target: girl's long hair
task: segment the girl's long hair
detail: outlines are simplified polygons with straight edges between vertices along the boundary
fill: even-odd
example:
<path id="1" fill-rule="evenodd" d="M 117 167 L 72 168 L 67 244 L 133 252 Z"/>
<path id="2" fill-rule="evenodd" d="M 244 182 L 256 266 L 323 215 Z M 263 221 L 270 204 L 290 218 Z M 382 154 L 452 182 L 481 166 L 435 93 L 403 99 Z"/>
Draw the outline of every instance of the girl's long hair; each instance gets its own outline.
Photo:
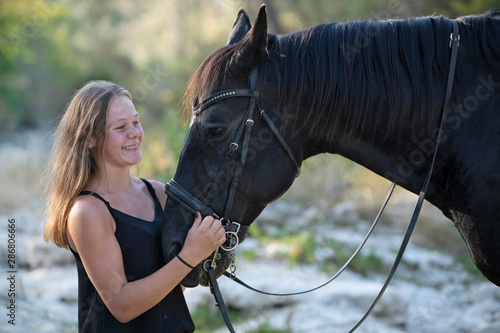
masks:
<path id="1" fill-rule="evenodd" d="M 65 111 L 56 130 L 54 143 L 48 165 L 48 200 L 46 208 L 46 223 L 43 235 L 45 241 L 54 243 L 61 248 L 68 248 L 67 231 L 67 220 L 71 209 L 76 199 L 92 177 L 99 172 L 99 161 L 103 161 L 106 138 L 107 116 L 111 100 L 116 96 L 126 96 L 132 100 L 130 93 L 121 87 L 113 83 L 105 81 L 90 81 L 76 92 Z M 88 148 L 92 138 L 95 148 Z"/>

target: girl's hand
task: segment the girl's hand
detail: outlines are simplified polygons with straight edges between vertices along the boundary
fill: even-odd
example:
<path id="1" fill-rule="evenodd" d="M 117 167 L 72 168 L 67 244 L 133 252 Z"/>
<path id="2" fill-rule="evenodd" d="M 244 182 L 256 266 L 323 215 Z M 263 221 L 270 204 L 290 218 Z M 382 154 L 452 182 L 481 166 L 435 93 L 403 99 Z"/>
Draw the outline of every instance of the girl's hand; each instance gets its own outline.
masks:
<path id="1" fill-rule="evenodd" d="M 226 241 L 225 232 L 220 220 L 215 219 L 211 216 L 208 216 L 202 219 L 201 215 L 199 211 L 193 225 L 188 232 L 183 249 L 179 255 L 192 266 L 196 266 L 200 262 L 207 257 Z"/>

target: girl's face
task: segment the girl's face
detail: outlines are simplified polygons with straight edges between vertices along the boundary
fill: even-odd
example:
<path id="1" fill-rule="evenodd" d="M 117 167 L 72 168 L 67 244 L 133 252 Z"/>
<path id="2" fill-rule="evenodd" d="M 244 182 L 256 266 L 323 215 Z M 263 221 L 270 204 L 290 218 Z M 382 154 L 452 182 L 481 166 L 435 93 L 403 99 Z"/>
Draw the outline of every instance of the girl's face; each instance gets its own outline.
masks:
<path id="1" fill-rule="evenodd" d="M 105 163 L 112 166 L 119 167 L 129 167 L 138 164 L 142 158 L 140 148 L 144 133 L 139 120 L 139 116 L 131 100 L 126 96 L 115 96 L 110 103 L 107 119 L 107 138 L 105 148 Z"/>

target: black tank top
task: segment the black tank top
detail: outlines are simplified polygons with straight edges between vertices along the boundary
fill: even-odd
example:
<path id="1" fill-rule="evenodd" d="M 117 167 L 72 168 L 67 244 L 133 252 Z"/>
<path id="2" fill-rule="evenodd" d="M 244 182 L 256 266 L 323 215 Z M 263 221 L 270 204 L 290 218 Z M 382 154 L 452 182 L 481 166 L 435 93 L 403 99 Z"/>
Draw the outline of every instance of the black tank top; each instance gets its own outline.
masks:
<path id="1" fill-rule="evenodd" d="M 76 261 L 79 282 L 78 293 L 79 333 L 153 333 L 194 332 L 194 325 L 190 316 L 180 285 L 176 286 L 165 298 L 152 308 L 130 322 L 123 324 L 116 320 L 105 305 L 101 297 L 90 280 L 84 268 L 79 254 L 72 251 Z M 79 195 L 91 195 L 103 201 L 112 215 L 116 225 L 115 235 L 121 248 L 126 277 L 129 282 L 143 278 L 152 274 L 165 265 L 161 249 L 162 207 L 151 184 L 142 178 L 155 202 L 155 216 L 152 222 L 139 219 L 112 208 L 106 200 L 96 193 L 85 191 Z"/>

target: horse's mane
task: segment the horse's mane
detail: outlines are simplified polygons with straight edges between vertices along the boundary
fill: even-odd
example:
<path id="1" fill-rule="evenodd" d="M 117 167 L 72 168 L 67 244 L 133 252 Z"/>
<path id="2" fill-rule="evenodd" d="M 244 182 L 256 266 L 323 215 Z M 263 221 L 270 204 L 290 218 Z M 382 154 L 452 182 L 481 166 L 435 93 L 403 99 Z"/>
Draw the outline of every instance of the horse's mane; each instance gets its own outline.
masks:
<path id="1" fill-rule="evenodd" d="M 390 133 L 403 120 L 410 123 L 412 136 L 430 131 L 436 106 L 440 110 L 441 104 L 435 106 L 434 100 L 442 101 L 449 67 L 450 51 L 448 46 L 452 25 L 452 21 L 439 15 L 426 17 L 381 21 L 357 21 L 316 25 L 300 31 L 270 39 L 269 50 L 284 54 L 281 82 L 282 99 L 290 105 L 298 105 L 303 91 L 311 97 L 307 104 L 311 111 L 302 122 L 308 130 L 326 134 L 330 140 L 340 125 L 348 136 L 356 132 L 362 133 L 368 123 L 373 128 L 380 128 L 384 134 Z M 488 23 L 497 13 L 483 14 L 459 18 L 462 41 L 460 48 L 472 49 L 473 58 L 481 62 L 497 63 L 496 78 L 500 77 L 498 63 L 500 56 L 500 30 L 488 27 Z M 405 94 L 411 96 L 411 103 L 403 105 L 403 80 L 409 81 L 411 90 Z M 457 68 L 454 93 L 459 93 L 461 81 L 460 71 L 468 68 Z M 402 76 L 401 69 L 404 69 L 406 77 Z M 438 92 L 435 87 L 443 87 Z M 382 119 L 389 122 L 380 123 Z"/>
<path id="2" fill-rule="evenodd" d="M 212 91 L 218 85 L 225 84 L 230 77 L 228 66 L 235 49 L 235 44 L 233 45 L 226 46 L 214 52 L 203 61 L 192 76 L 182 99 L 182 106 L 188 119 L 191 117 L 192 107 L 193 100 L 197 100 L 202 97 L 202 94 L 207 91 Z"/>
<path id="3" fill-rule="evenodd" d="M 346 134 L 363 133 L 366 124 L 373 124 L 386 134 L 392 131 L 403 120 L 410 125 L 411 134 L 430 132 L 436 110 L 442 108 L 433 101 L 442 101 L 449 67 L 450 50 L 448 46 L 453 21 L 441 16 L 424 17 L 382 21 L 367 20 L 315 25 L 303 30 L 280 36 L 269 35 L 267 60 L 272 59 L 280 66 L 280 103 L 288 105 L 306 105 L 311 110 L 301 122 L 311 131 L 322 131 L 330 140 L 340 125 Z M 474 55 L 472 61 L 478 61 L 482 66 L 489 65 L 495 78 L 500 80 L 500 70 L 498 66 L 500 55 L 500 28 L 489 23 L 500 12 L 491 12 L 484 14 L 458 18 L 462 40 L 459 51 L 466 48 L 465 53 Z M 215 85 L 214 80 L 229 79 L 227 67 L 235 46 L 227 46 L 211 54 L 202 64 L 193 76 L 184 97 L 184 105 L 189 108 L 192 100 L 208 87 Z M 459 95 L 462 82 L 461 68 L 457 67 L 454 90 L 455 95 Z M 309 96 L 307 101 L 298 100 L 305 95 Z M 410 87 L 411 91 L 402 92 L 403 87 Z M 410 96 L 410 100 L 403 100 L 402 96 Z"/>

